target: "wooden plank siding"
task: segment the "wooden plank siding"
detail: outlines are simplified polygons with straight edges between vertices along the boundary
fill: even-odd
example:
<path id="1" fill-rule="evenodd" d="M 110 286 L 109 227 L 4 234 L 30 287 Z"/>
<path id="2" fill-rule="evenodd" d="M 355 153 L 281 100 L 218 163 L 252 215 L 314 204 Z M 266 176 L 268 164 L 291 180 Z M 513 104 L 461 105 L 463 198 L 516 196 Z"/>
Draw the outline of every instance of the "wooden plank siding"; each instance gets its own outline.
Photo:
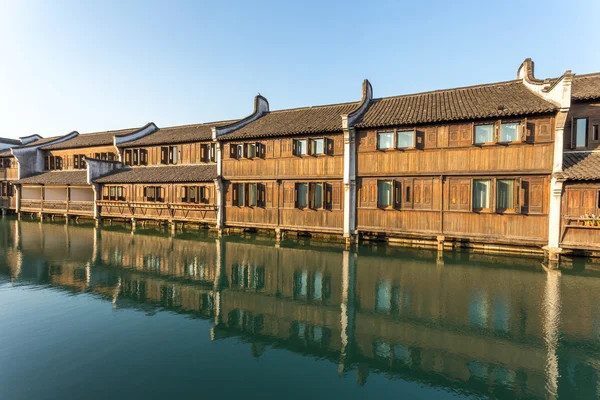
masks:
<path id="1" fill-rule="evenodd" d="M 99 146 L 95 147 L 88 147 L 72 149 L 56 150 L 44 150 L 44 157 L 62 157 L 62 170 L 68 170 L 81 169 L 76 167 L 74 160 L 75 160 L 75 155 L 82 155 L 89 158 L 96 158 L 97 153 L 112 153 L 114 160 L 118 159 L 116 150 L 114 146 Z"/>
<path id="2" fill-rule="evenodd" d="M 577 183 L 571 182 L 566 184 L 562 199 L 561 222 L 561 247 L 583 249 L 600 250 L 600 182 L 595 182 Z"/>
<path id="3" fill-rule="evenodd" d="M 554 118 L 549 115 L 524 119 L 484 121 L 499 126 L 501 122 L 519 122 L 524 128 L 519 141 L 499 144 L 496 130 L 494 143 L 479 145 L 473 144 L 475 121 L 438 125 L 394 128 L 400 131 L 415 130 L 415 147 L 407 149 L 378 150 L 378 132 L 395 131 L 389 128 L 358 130 L 357 135 L 357 231 L 390 235 L 427 237 L 446 236 L 453 238 L 508 243 L 523 243 L 542 246 L 548 239 L 548 209 L 550 176 L 552 171 Z M 515 209 L 496 210 L 496 183 L 503 178 L 514 183 Z M 402 201 L 384 209 L 378 205 L 378 180 L 393 181 L 394 190 L 401 190 Z M 473 210 L 473 183 L 475 179 L 490 180 L 489 209 Z M 408 201 L 404 190 L 409 190 Z"/>
<path id="4" fill-rule="evenodd" d="M 226 226 L 254 227 L 259 228 L 279 228 L 288 230 L 339 233 L 343 232 L 343 162 L 344 158 L 343 147 L 343 135 L 339 133 L 320 135 L 296 135 L 292 137 L 237 140 L 223 143 L 223 178 L 225 182 L 225 212 L 224 222 Z M 318 209 L 307 207 L 300 209 L 295 206 L 295 183 L 322 183 L 330 186 L 331 194 L 331 206 Z M 234 205 L 232 188 L 235 183 L 263 183 L 265 190 L 264 206 L 251 207 Z M 293 154 L 293 140 L 330 138 L 333 147 L 330 154 L 309 155 L 297 156 Z M 263 153 L 251 159 L 245 157 L 233 158 L 231 145 L 258 144 L 264 149 Z"/>
<path id="5" fill-rule="evenodd" d="M 149 219 L 168 221 L 184 221 L 210 223 L 216 222 L 216 204 L 214 183 L 206 183 L 166 184 L 108 184 L 102 185 L 102 190 L 99 195 L 98 202 L 102 217 Z M 205 187 L 208 203 L 200 204 L 182 202 L 183 187 Z M 144 194 L 145 187 L 158 187 L 162 194 L 162 201 L 148 201 Z M 106 199 L 106 192 L 112 187 L 122 187 L 125 201 Z"/>
<path id="6" fill-rule="evenodd" d="M 124 147 L 121 149 L 122 161 L 125 162 L 125 152 L 128 150 L 145 150 L 147 153 L 147 165 L 151 166 L 154 165 L 159 165 L 163 164 L 161 154 L 162 150 L 161 149 L 165 147 L 171 147 L 176 149 L 177 153 L 177 160 L 176 164 L 180 165 L 183 164 L 198 164 L 206 162 L 201 158 L 204 154 L 202 147 L 206 145 L 210 145 L 212 141 L 199 142 L 178 144 L 166 144 L 151 146 Z"/>

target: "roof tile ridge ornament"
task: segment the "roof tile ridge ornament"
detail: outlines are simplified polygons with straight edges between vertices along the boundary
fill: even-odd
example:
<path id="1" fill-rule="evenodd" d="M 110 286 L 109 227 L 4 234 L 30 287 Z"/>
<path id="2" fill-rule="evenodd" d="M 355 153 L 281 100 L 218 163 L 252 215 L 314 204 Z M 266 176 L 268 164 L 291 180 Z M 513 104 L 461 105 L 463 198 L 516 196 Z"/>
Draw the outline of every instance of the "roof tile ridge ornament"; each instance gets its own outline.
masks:
<path id="1" fill-rule="evenodd" d="M 517 71 L 517 79 L 522 81 L 523 85 L 531 91 L 541 97 L 545 100 L 560 107 L 561 111 L 569 109 L 571 102 L 571 90 L 574 74 L 569 70 L 565 71 L 562 76 L 557 79 L 553 80 L 548 79 L 542 80 L 535 78 L 534 73 L 534 63 L 531 58 L 526 58 Z"/>
<path id="2" fill-rule="evenodd" d="M 354 125 L 364 114 L 370 105 L 373 99 L 373 89 L 371 84 L 366 78 L 362 85 L 362 96 L 361 100 L 359 104 L 354 110 L 347 114 L 342 114 L 342 129 L 348 129 Z"/>
<path id="3" fill-rule="evenodd" d="M 132 132 L 128 133 L 118 134 L 114 135 L 113 139 L 113 143 L 116 149 L 120 145 L 146 136 L 152 134 L 160 129 L 152 122 L 148 122 L 147 124 L 140 128 Z"/>
<path id="4" fill-rule="evenodd" d="M 38 172 L 42 172 L 44 168 L 43 163 L 43 159 L 41 147 L 59 143 L 72 139 L 80 135 L 76 130 L 50 141 L 35 145 L 34 141 L 32 145 L 25 147 L 15 147 L 11 148 L 11 152 L 17 161 L 17 177 L 20 179 L 30 176 Z"/>
<path id="5" fill-rule="evenodd" d="M 37 140 L 43 139 L 44 138 L 40 135 L 36 134 L 20 137 L 19 138 L 21 142 L 21 145 L 26 145 L 33 142 Z"/>
<path id="6" fill-rule="evenodd" d="M 263 116 L 265 113 L 269 112 L 269 104 L 267 99 L 263 95 L 258 94 L 254 100 L 254 109 L 253 113 L 246 117 L 242 119 L 226 125 L 218 127 L 212 127 L 212 139 L 216 141 L 218 137 L 225 135 L 241 128 Z"/>

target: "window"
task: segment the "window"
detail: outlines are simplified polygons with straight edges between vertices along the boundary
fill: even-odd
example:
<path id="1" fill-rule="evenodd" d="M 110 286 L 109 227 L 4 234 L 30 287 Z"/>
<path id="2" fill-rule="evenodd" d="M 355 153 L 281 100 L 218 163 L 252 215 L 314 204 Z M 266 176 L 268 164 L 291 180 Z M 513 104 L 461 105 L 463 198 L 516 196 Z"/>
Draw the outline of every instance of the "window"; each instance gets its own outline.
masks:
<path id="1" fill-rule="evenodd" d="M 256 183 L 250 183 L 252 184 L 248 184 L 248 199 L 247 206 L 252 207 L 258 206 L 257 205 L 257 198 L 258 192 Z"/>
<path id="2" fill-rule="evenodd" d="M 216 145 L 213 143 L 209 143 L 205 144 L 202 144 L 200 148 L 201 149 L 200 160 L 202 162 L 215 162 L 216 158 Z"/>
<path id="3" fill-rule="evenodd" d="M 475 125 L 475 143 L 478 144 L 490 143 L 494 141 L 494 124 L 487 124 L 485 125 Z"/>
<path id="4" fill-rule="evenodd" d="M 0 167 L 3 168 L 11 168 L 12 164 L 12 160 L 9 158 L 3 158 L 5 159 L 0 159 Z"/>
<path id="5" fill-rule="evenodd" d="M 132 164 L 132 150 L 126 150 L 125 153 L 125 165 L 131 166 Z"/>
<path id="6" fill-rule="evenodd" d="M 378 149 L 382 150 L 395 148 L 394 147 L 394 132 L 382 132 L 378 133 Z"/>
<path id="7" fill-rule="evenodd" d="M 148 163 L 148 151 L 145 149 L 140 149 L 140 153 L 139 151 L 140 157 L 140 165 L 147 165 Z M 109 156 L 111 155 L 113 153 L 109 153 Z M 109 161 L 111 158 L 109 157 Z"/>
<path id="8" fill-rule="evenodd" d="M 500 131 L 500 142 L 512 142 L 517 141 L 519 137 L 518 133 L 520 125 L 519 123 L 516 123 L 502 123 Z"/>
<path id="9" fill-rule="evenodd" d="M 311 139 L 310 143 L 311 145 L 311 155 L 317 155 L 324 154 L 325 152 L 325 139 Z"/>
<path id="10" fill-rule="evenodd" d="M 79 169 L 79 155 L 77 154 L 73 156 L 73 165 L 75 169 Z"/>
<path id="11" fill-rule="evenodd" d="M 306 183 L 296 183 L 296 208 L 303 208 L 307 207 L 308 197 L 308 184 Z"/>
<path id="12" fill-rule="evenodd" d="M 306 139 L 301 139 L 303 140 L 294 140 L 293 143 L 293 154 L 297 156 L 302 156 L 308 154 L 308 144 Z"/>
<path id="13" fill-rule="evenodd" d="M 233 195 L 232 202 L 234 206 L 236 206 L 240 207 L 244 206 L 245 195 L 244 186 L 246 186 L 242 183 L 234 183 L 232 187 L 232 197 Z"/>
<path id="14" fill-rule="evenodd" d="M 139 149 L 134 149 L 133 152 L 133 165 L 139 165 Z"/>
<path id="15" fill-rule="evenodd" d="M 236 158 L 239 159 L 243 158 L 243 145 L 241 144 L 237 145 L 235 145 L 236 154 Z"/>
<path id="16" fill-rule="evenodd" d="M 144 188 L 144 193 L 145 201 L 156 202 L 163 202 L 164 200 L 164 190 L 162 187 L 158 186 L 150 186 Z"/>
<path id="17" fill-rule="evenodd" d="M 311 208 L 318 209 L 323 208 L 324 201 L 323 200 L 323 192 L 324 192 L 322 183 L 311 183 L 309 189 L 309 193 Z"/>
<path id="18" fill-rule="evenodd" d="M 393 195 L 392 197 L 393 181 L 378 181 L 378 207 L 385 208 L 393 206 Z"/>
<path id="19" fill-rule="evenodd" d="M 576 147 L 586 147 L 587 145 L 587 122 L 588 124 L 587 118 L 578 118 L 580 119 L 576 119 Z"/>
<path id="20" fill-rule="evenodd" d="M 490 208 L 490 180 L 473 180 L 473 210 L 485 210 Z"/>
<path id="21" fill-rule="evenodd" d="M 63 166 L 62 161 L 62 157 L 58 156 L 47 156 L 44 160 L 44 166 L 46 170 L 61 170 Z"/>
<path id="22" fill-rule="evenodd" d="M 398 131 L 397 134 L 397 148 L 405 148 L 414 147 L 414 144 L 415 132 L 411 130 L 412 131 Z"/>
<path id="23" fill-rule="evenodd" d="M 248 143 L 247 145 L 246 143 L 246 155 L 248 159 L 252 159 L 256 157 L 257 155 L 257 148 L 256 144 L 252 143 Z"/>
<path id="24" fill-rule="evenodd" d="M 497 180 L 496 203 L 496 210 L 510 210 L 514 209 L 514 180 L 507 180 L 503 179 L 501 180 Z"/>
<path id="25" fill-rule="evenodd" d="M 593 125 L 592 128 L 592 140 L 597 141 L 599 141 L 600 140 L 599 133 L 599 125 Z"/>
<path id="26" fill-rule="evenodd" d="M 179 151 L 177 147 L 175 146 L 169 146 L 167 147 L 161 147 L 161 164 L 176 164 L 180 158 L 179 155 Z"/>
<path id="27" fill-rule="evenodd" d="M 125 201 L 124 188 L 121 186 L 105 186 L 102 191 L 103 195 L 103 200 L 120 201 Z"/>

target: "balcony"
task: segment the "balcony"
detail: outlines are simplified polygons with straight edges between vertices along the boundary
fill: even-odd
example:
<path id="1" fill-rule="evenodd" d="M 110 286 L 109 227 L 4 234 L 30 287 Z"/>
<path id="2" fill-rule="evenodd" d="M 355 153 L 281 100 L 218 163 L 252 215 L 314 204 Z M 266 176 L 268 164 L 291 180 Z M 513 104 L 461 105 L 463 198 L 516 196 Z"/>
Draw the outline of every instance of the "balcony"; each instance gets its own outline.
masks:
<path id="1" fill-rule="evenodd" d="M 94 201 L 71 201 L 51 200 L 29 199 L 22 199 L 20 210 L 24 212 L 39 212 L 53 214 L 64 214 L 75 215 L 94 216 Z"/>

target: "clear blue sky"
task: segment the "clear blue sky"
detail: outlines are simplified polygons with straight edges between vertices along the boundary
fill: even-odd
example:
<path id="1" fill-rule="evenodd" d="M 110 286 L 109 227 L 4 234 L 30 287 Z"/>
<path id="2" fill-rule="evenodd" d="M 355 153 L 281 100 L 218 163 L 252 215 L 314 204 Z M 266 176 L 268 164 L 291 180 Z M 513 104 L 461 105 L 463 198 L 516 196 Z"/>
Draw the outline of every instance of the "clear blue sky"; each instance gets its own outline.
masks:
<path id="1" fill-rule="evenodd" d="M 20 1 L 0 0 L 0 136 L 15 137 L 37 133 L 44 136 L 62 135 L 76 129 L 81 133 L 139 126 L 153 120 L 159 127 L 244 117 L 251 112 L 253 97 L 259 92 L 267 97 L 272 109 L 288 108 L 359 100 L 362 79 L 369 78 L 378 97 L 513 79 L 522 60 L 532 56 L 538 77 L 558 76 L 568 69 L 576 73 L 600 72 L 600 1 L 494 1 L 444 2 L 422 1 L 223 1 Z"/>

